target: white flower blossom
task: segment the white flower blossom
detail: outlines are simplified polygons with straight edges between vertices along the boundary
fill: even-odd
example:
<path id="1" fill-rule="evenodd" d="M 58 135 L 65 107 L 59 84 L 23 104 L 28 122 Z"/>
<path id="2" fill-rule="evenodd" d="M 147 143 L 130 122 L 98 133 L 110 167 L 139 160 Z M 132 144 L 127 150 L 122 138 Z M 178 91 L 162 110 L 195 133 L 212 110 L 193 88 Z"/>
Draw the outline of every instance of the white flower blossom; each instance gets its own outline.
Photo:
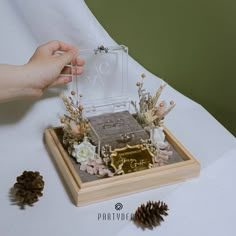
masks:
<path id="1" fill-rule="evenodd" d="M 151 129 L 151 140 L 153 144 L 159 146 L 157 147 L 162 148 L 166 146 L 165 141 L 165 135 L 163 129 L 165 128 L 161 127 L 155 127 L 155 129 L 154 127 L 152 131 Z"/>
<path id="2" fill-rule="evenodd" d="M 73 153 L 72 151 L 72 156 L 76 158 L 77 162 L 83 164 L 88 164 L 86 163 L 90 160 L 94 160 L 95 158 L 95 152 L 96 146 L 92 145 L 88 140 L 86 137 L 85 137 L 82 143 L 73 146 L 74 148 Z"/>

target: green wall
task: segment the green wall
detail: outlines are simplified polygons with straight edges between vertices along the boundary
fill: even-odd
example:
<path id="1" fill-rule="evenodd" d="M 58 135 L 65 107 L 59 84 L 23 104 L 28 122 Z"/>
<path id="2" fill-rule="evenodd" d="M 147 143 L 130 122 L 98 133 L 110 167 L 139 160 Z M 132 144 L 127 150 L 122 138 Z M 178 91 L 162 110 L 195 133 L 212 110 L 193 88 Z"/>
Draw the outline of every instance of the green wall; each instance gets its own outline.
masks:
<path id="1" fill-rule="evenodd" d="M 232 0 L 133 0 L 86 0 L 87 5 L 103 26 L 114 39 L 119 43 L 128 46 L 130 55 L 144 66 L 148 70 L 162 78 L 179 91 L 201 104 L 232 133 L 236 136 L 236 83 L 235 79 L 236 71 L 236 1 Z"/>

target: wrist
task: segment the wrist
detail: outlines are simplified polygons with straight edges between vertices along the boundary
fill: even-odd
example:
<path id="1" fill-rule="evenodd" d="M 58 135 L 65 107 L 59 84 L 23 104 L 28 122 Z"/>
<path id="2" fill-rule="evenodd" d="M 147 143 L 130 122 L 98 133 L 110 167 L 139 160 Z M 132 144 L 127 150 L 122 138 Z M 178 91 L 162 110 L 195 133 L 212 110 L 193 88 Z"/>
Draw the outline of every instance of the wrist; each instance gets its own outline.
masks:
<path id="1" fill-rule="evenodd" d="M 23 72 L 22 73 L 20 81 L 22 81 L 22 92 L 24 95 L 24 97 L 35 98 L 36 98 L 40 97 L 43 93 L 43 89 L 38 86 L 37 85 L 37 79 L 33 79 L 37 76 L 35 76 L 35 72 L 30 63 L 28 63 L 19 67 L 22 67 L 19 69 Z"/>
<path id="2" fill-rule="evenodd" d="M 7 101 L 19 99 L 24 98 L 29 98 L 38 97 L 42 94 L 42 90 L 35 89 L 35 88 L 31 86 L 30 81 L 30 71 L 27 65 L 28 64 L 24 65 L 0 65 L 0 69 L 1 73 L 0 78 L 0 101 Z"/>

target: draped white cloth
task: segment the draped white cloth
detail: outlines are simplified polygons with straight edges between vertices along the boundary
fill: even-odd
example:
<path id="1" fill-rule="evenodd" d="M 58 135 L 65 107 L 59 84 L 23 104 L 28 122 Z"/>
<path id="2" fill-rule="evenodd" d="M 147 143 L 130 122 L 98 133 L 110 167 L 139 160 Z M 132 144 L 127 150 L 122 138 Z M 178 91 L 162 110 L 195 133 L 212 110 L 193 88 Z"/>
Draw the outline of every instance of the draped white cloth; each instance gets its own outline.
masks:
<path id="1" fill-rule="evenodd" d="M 0 148 L 1 152 L 0 179 L 0 234 L 5 236 L 16 235 L 95 235 L 157 235 L 172 235 L 176 234 L 187 235 L 211 234 L 218 235 L 233 235 L 236 231 L 233 226 L 236 213 L 236 208 L 234 202 L 236 195 L 232 180 L 236 175 L 234 169 L 236 150 L 236 142 L 234 137 L 200 105 L 192 101 L 169 86 L 168 85 L 161 98 L 175 101 L 177 106 L 166 120 L 166 125 L 173 133 L 199 161 L 203 167 L 201 176 L 195 180 L 159 189 L 153 190 L 79 208 L 74 207 L 56 169 L 51 160 L 43 142 L 43 131 L 46 127 L 58 125 L 58 113 L 62 112 L 62 106 L 58 95 L 61 89 L 51 89 L 38 101 L 20 101 L 0 105 Z M 38 45 L 54 39 L 61 40 L 76 45 L 80 48 L 95 48 L 99 45 L 116 45 L 89 10 L 83 0 L 50 0 L 31 1 L 17 0 L 0 0 L 1 29 L 0 46 L 0 63 L 19 64 L 25 64 Z M 169 203 L 170 214 L 163 226 L 153 231 L 142 231 L 128 221 L 99 221 L 97 215 L 101 212 L 114 212 L 114 203 L 121 202 L 124 206 L 123 212 L 133 212 L 139 204 L 151 199 L 156 200 L 160 199 Z M 8 195 L 9 190 L 15 181 L 15 177 L 25 170 L 39 170 L 44 177 L 46 183 L 44 195 L 34 207 L 22 211 L 11 205 Z M 136 93 L 135 81 L 144 71 L 149 79 L 145 86 L 153 92 L 162 81 L 147 71 L 130 57 L 129 59 L 129 91 L 130 97 L 134 97 Z"/>

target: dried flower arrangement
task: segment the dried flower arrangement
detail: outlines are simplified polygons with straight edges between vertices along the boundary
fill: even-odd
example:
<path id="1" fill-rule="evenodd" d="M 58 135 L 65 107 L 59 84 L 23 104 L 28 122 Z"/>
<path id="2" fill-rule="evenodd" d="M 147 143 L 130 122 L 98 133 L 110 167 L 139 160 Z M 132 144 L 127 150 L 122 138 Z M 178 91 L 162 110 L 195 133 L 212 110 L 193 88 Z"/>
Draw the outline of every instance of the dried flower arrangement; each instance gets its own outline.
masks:
<path id="1" fill-rule="evenodd" d="M 158 105 L 158 101 L 160 97 L 162 92 L 166 85 L 166 83 L 161 84 L 156 93 L 154 96 L 151 96 L 150 92 L 146 92 L 146 91 L 143 87 L 143 80 L 146 76 L 147 75 L 143 74 L 141 75 L 142 81 L 135 84 L 138 86 L 139 106 L 137 106 L 137 102 L 131 101 L 131 103 L 134 107 L 137 115 L 137 119 L 140 124 L 144 127 L 154 127 L 159 126 L 164 122 L 162 122 L 166 115 L 174 108 L 175 104 L 173 101 L 170 101 L 170 105 L 168 108 L 166 101 L 161 101 Z"/>
<path id="2" fill-rule="evenodd" d="M 82 95 L 79 95 L 79 100 L 77 100 L 75 91 L 71 91 L 71 95 L 74 97 L 68 97 L 64 95 L 61 96 L 64 104 L 68 113 L 68 115 L 65 114 L 61 119 L 61 123 L 63 124 L 63 143 L 67 149 L 68 153 L 75 158 L 80 165 L 80 170 L 85 171 L 91 174 L 97 175 L 99 177 L 109 177 L 113 175 L 113 174 L 104 163 L 102 159 L 96 152 L 96 146 L 91 143 L 90 138 L 90 134 L 91 130 L 90 125 L 88 119 L 84 117 L 83 112 L 83 106 L 81 105 L 81 101 Z"/>
<path id="3" fill-rule="evenodd" d="M 112 161 L 113 151 L 110 145 L 102 146 L 101 153 L 98 153 L 97 147 L 92 143 L 92 133 L 93 131 L 88 119 L 83 114 L 83 107 L 81 103 L 82 95 L 77 95 L 75 91 L 71 91 L 71 96 L 62 95 L 62 99 L 66 108 L 67 113 L 61 118 L 61 122 L 63 125 L 63 145 L 67 148 L 68 152 L 80 165 L 80 170 L 85 171 L 90 174 L 96 175 L 100 177 L 108 177 L 123 173 L 122 168 L 115 169 L 112 165 Z M 153 167 L 162 166 L 168 163 L 168 158 L 172 155 L 172 151 L 169 150 L 170 146 L 165 140 L 165 136 L 162 125 L 164 117 L 174 108 L 175 104 L 172 100 L 168 108 L 165 101 L 158 102 L 158 101 L 163 90 L 166 85 L 165 83 L 160 86 L 154 96 L 147 92 L 143 88 L 143 80 L 146 77 L 143 73 L 141 82 L 137 82 L 138 89 L 139 103 L 132 101 L 130 102 L 134 107 L 136 112 L 134 116 L 141 126 L 150 133 L 150 139 L 146 140 L 140 140 L 140 144 L 147 149 L 148 149 L 153 157 Z"/>
<path id="4" fill-rule="evenodd" d="M 150 140 L 141 140 L 151 151 L 154 155 L 154 167 L 161 166 L 168 164 L 168 158 L 174 153 L 168 149 L 171 147 L 165 139 L 165 136 L 162 125 L 165 117 L 175 106 L 174 100 L 170 102 L 168 107 L 165 101 L 158 102 L 162 92 L 166 85 L 166 83 L 161 84 L 157 90 L 154 96 L 153 96 L 143 88 L 143 79 L 147 76 L 143 73 L 141 76 L 141 82 L 137 82 L 136 85 L 138 88 L 138 92 L 139 102 L 137 106 L 137 102 L 131 101 L 131 103 L 134 107 L 136 112 L 136 118 L 141 125 L 150 132 Z"/>
<path id="5" fill-rule="evenodd" d="M 168 215 L 167 211 L 169 210 L 167 204 L 166 204 L 163 202 L 158 201 L 158 202 L 149 201 L 145 204 L 143 204 L 139 207 L 137 209 L 134 215 L 133 220 L 137 225 L 144 229 L 145 228 L 153 229 L 154 227 L 159 226 L 164 219 L 163 216 L 167 216 Z"/>
<path id="6" fill-rule="evenodd" d="M 83 95 L 79 95 L 79 100 L 76 99 L 75 95 L 76 95 L 75 91 L 71 91 L 71 94 L 73 97 L 62 95 L 61 97 L 68 113 L 68 115 L 65 114 L 61 119 L 61 123 L 63 124 L 63 144 L 68 147 L 68 152 L 71 156 L 73 150 L 73 146 L 80 144 L 83 140 L 85 136 L 86 138 L 89 134 L 89 130 L 90 128 L 88 120 L 83 116 L 83 107 L 80 103 L 82 96 Z"/>

